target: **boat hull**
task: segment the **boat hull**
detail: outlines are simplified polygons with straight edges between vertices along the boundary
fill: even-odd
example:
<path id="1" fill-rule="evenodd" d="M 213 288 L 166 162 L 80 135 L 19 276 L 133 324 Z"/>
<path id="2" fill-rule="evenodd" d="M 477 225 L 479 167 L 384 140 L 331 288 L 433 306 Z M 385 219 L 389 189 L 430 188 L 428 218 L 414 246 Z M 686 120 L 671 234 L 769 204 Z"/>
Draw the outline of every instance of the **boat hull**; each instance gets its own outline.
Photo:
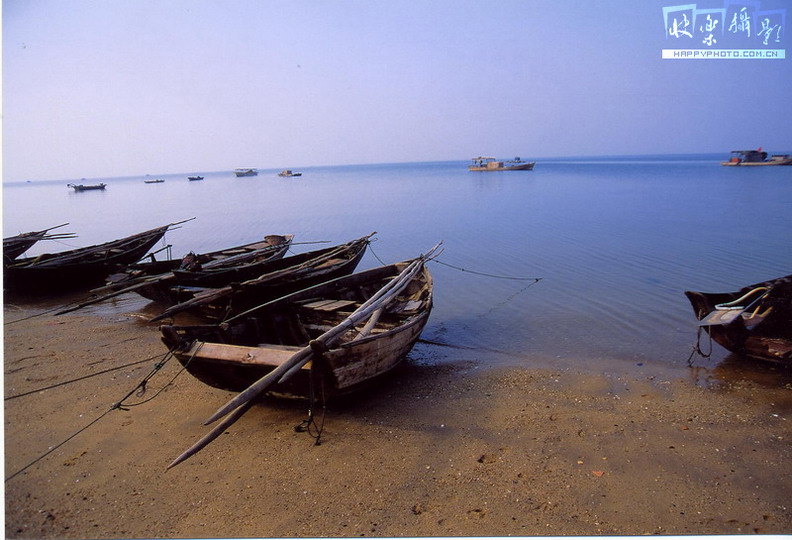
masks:
<path id="1" fill-rule="evenodd" d="M 231 391 L 241 391 L 274 369 L 316 337 L 306 332 L 321 332 L 343 320 L 344 314 L 328 313 L 327 318 L 337 317 L 338 321 L 316 325 L 322 316 L 315 311 L 310 315 L 305 313 L 308 301 L 324 298 L 330 298 L 343 303 L 352 288 L 364 290 L 371 294 L 378 289 L 384 276 L 393 277 L 407 265 L 400 263 L 340 278 L 303 290 L 260 307 L 240 318 L 231 319 L 221 325 L 210 325 L 186 327 L 162 326 L 163 340 L 188 372 L 209 386 Z M 355 337 L 359 330 L 352 329 L 348 338 L 317 355 L 290 380 L 276 387 L 275 391 L 307 396 L 312 376 L 315 384 L 319 383 L 326 396 L 349 393 L 385 376 L 403 362 L 418 339 L 429 318 L 432 307 L 432 279 L 425 266 L 409 285 L 405 294 L 406 303 L 397 303 L 392 312 L 386 311 L 369 336 Z"/>
<path id="2" fill-rule="evenodd" d="M 738 316 L 728 324 L 713 324 L 704 327 L 714 341 L 727 350 L 736 354 L 750 358 L 792 365 L 792 275 L 781 278 L 748 286 L 732 293 L 706 293 L 686 290 L 685 294 L 690 302 L 697 317 L 700 321 L 716 310 L 716 306 L 735 301 L 751 291 L 761 287 L 769 287 L 770 291 L 762 303 Z M 772 307 L 771 311 L 763 316 L 768 307 Z"/>
<path id="3" fill-rule="evenodd" d="M 468 167 L 469 171 L 480 172 L 514 171 L 518 171 L 533 170 L 535 162 L 530 162 L 522 164 L 509 166 L 493 167 L 488 167 L 472 166 L 472 165 Z"/>

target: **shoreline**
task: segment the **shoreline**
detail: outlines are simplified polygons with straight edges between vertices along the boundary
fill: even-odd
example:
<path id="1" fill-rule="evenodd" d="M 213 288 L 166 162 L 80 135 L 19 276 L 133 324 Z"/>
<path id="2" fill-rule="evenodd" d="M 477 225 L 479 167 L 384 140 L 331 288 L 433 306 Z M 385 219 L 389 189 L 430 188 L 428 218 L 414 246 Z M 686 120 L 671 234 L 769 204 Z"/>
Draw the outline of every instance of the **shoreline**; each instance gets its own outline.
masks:
<path id="1" fill-rule="evenodd" d="M 408 361 L 393 378 L 352 397 L 327 405 L 320 445 L 293 428 L 307 417 L 306 402 L 270 398 L 257 405 L 206 449 L 166 473 L 167 464 L 209 430 L 201 422 L 231 395 L 205 386 L 169 362 L 151 381 L 145 396 L 129 398 L 140 405 L 107 411 L 151 370 L 155 360 L 117 369 L 125 364 L 166 353 L 157 331 L 123 301 L 111 308 L 53 317 L 38 317 L 5 326 L 5 459 L 7 478 L 102 415 L 101 419 L 5 484 L 5 533 L 7 538 L 247 537 L 328 536 L 491 536 L 686 534 L 784 534 L 792 530 L 788 465 L 792 456 L 792 387 L 766 387 L 743 379 L 709 390 L 676 378 L 584 374 L 567 369 L 502 367 L 482 368 L 473 351 L 457 362 L 451 350 L 441 366 Z M 6 322 L 34 312 L 32 308 L 5 305 Z M 105 371 L 99 375 L 16 398 L 12 396 Z"/>

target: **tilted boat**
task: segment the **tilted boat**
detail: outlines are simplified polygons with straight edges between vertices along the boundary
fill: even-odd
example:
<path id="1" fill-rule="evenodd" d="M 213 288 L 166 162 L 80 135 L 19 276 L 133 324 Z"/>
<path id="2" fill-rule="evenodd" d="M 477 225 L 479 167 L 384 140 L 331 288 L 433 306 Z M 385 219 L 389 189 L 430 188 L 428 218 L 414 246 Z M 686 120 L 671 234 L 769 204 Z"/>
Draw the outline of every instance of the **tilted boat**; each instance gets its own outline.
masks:
<path id="1" fill-rule="evenodd" d="M 468 166 L 469 171 L 485 172 L 502 171 L 513 171 L 532 170 L 536 162 L 526 162 L 517 157 L 512 160 L 504 161 L 498 161 L 495 157 L 480 156 L 472 159 L 472 165 Z"/>
<path id="2" fill-rule="evenodd" d="M 185 287 L 178 285 L 169 289 L 175 298 L 193 295 L 190 299 L 177 304 L 150 320 L 154 322 L 187 310 L 198 311 L 206 317 L 216 320 L 221 320 L 273 299 L 325 281 L 352 273 L 364 255 L 372 234 L 341 245 L 291 256 L 281 259 L 267 262 L 256 269 L 257 277 L 240 282 L 233 282 L 221 287 Z"/>
<path id="3" fill-rule="evenodd" d="M 107 184 L 101 183 L 93 185 L 75 184 L 67 184 L 67 186 L 73 188 L 75 192 L 80 192 L 94 190 L 105 190 Z"/>
<path id="4" fill-rule="evenodd" d="M 202 254 L 189 253 L 181 259 L 156 260 L 152 253 L 150 261 L 140 262 L 130 265 L 122 272 L 110 275 L 105 286 L 92 290 L 94 297 L 72 307 L 62 310 L 59 314 L 70 312 L 130 292 L 137 292 L 143 297 L 170 305 L 175 302 L 191 298 L 192 294 L 179 298 L 170 288 L 186 281 L 210 286 L 232 281 L 234 276 L 249 270 L 254 271 L 262 263 L 282 258 L 290 247 L 294 235 L 266 235 L 264 239 L 251 243 Z"/>
<path id="5" fill-rule="evenodd" d="M 372 269 L 332 280 L 268 302 L 216 325 L 184 326 L 165 325 L 161 327 L 164 343 L 171 349 L 188 372 L 209 386 L 234 391 L 246 389 L 277 368 L 288 373 L 293 370 L 295 376 L 277 385 L 278 390 L 305 395 L 311 366 L 315 367 L 327 395 L 349 392 L 395 368 L 411 350 L 428 320 L 432 306 L 432 279 L 422 258 Z"/>
<path id="6" fill-rule="evenodd" d="M 737 291 L 728 293 L 708 293 L 689 291 L 684 292 L 691 304 L 701 327 L 705 329 L 714 341 L 731 352 L 756 359 L 792 364 L 792 275 L 747 286 Z"/>
<path id="7" fill-rule="evenodd" d="M 771 155 L 768 160 L 768 153 L 763 151 L 761 147 L 756 150 L 736 150 L 731 152 L 733 155 L 729 161 L 720 163 L 724 166 L 787 166 L 792 165 L 792 157 L 788 154 L 779 154 Z"/>
<path id="8" fill-rule="evenodd" d="M 235 176 L 239 177 L 250 176 L 255 176 L 258 174 L 258 170 L 255 168 L 236 168 L 234 171 Z"/>
<path id="9" fill-rule="evenodd" d="M 8 292 L 67 290 L 87 285 L 94 282 L 100 281 L 113 271 L 139 260 L 159 241 L 170 228 L 178 224 L 172 223 L 120 239 L 97 245 L 51 254 L 44 254 L 15 261 L 4 268 L 5 287 Z"/>
<path id="10" fill-rule="evenodd" d="M 3 241 L 3 260 L 5 265 L 10 264 L 39 241 L 45 240 L 66 239 L 77 237 L 70 233 L 60 233 L 50 234 L 49 231 L 68 225 L 69 224 L 64 224 L 39 231 L 35 231 L 4 238 Z"/>

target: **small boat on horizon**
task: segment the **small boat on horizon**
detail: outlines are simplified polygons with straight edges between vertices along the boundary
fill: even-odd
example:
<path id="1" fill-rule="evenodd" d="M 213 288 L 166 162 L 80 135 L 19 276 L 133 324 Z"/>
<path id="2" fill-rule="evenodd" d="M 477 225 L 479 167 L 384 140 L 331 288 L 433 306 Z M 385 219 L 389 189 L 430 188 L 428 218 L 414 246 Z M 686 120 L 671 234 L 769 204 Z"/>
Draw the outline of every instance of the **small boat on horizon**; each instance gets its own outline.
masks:
<path id="1" fill-rule="evenodd" d="M 188 180 L 191 181 L 199 181 L 204 179 L 204 177 L 202 176 L 188 176 Z"/>
<path id="2" fill-rule="evenodd" d="M 292 170 L 286 169 L 278 173 L 278 176 L 285 177 L 298 177 L 302 176 L 302 172 L 293 172 Z"/>
<path id="3" fill-rule="evenodd" d="M 763 151 L 761 147 L 756 150 L 736 150 L 731 152 L 733 155 L 729 161 L 720 163 L 724 166 L 787 166 L 792 165 L 792 157 L 788 154 L 777 154 L 771 155 L 768 160 L 768 153 Z"/>
<path id="4" fill-rule="evenodd" d="M 70 183 L 66 186 L 73 188 L 75 192 L 79 192 L 93 190 L 105 190 L 107 184 L 101 183 L 93 185 L 75 184 Z"/>
<path id="5" fill-rule="evenodd" d="M 253 176 L 257 176 L 259 171 L 255 168 L 237 168 L 233 170 L 236 177 Z"/>
<path id="6" fill-rule="evenodd" d="M 502 171 L 513 171 L 532 170 L 536 162 L 529 162 L 523 161 L 520 157 L 516 157 L 512 160 L 504 161 L 498 161 L 495 157 L 481 156 L 472 159 L 472 163 L 468 168 L 469 171 L 483 172 Z"/>
<path id="7" fill-rule="evenodd" d="M 165 183 L 163 179 L 155 179 L 153 180 L 144 180 L 144 183 L 149 184 Z"/>

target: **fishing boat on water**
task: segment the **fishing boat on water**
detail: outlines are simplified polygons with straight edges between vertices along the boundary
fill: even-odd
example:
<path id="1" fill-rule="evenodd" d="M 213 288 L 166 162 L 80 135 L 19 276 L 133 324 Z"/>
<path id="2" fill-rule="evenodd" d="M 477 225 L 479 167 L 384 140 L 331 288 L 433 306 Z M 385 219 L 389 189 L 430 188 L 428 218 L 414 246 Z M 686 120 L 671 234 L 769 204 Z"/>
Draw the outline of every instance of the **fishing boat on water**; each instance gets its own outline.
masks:
<path id="1" fill-rule="evenodd" d="M 35 292 L 69 290 L 100 281 L 111 273 L 127 265 L 138 261 L 164 236 L 167 231 L 182 222 L 169 224 L 106 243 L 50 254 L 44 254 L 15 261 L 4 268 L 4 284 L 7 292 Z"/>
<path id="2" fill-rule="evenodd" d="M 699 321 L 698 325 L 708 333 L 712 340 L 731 352 L 751 358 L 783 363 L 792 366 L 792 275 L 746 286 L 734 292 L 722 293 L 707 293 L 692 291 L 685 292 Z"/>
<path id="3" fill-rule="evenodd" d="M 768 153 L 763 151 L 761 147 L 756 150 L 736 150 L 731 152 L 732 156 L 729 161 L 721 162 L 722 166 L 787 166 L 792 165 L 792 157 L 788 154 L 777 154 L 771 155 L 768 159 Z"/>
<path id="4" fill-rule="evenodd" d="M 529 162 L 523 161 L 520 157 L 516 157 L 512 160 L 504 161 L 498 161 L 495 157 L 479 156 L 472 159 L 472 164 L 467 167 L 469 171 L 485 172 L 502 171 L 513 171 L 532 170 L 536 162 Z"/>
<path id="5" fill-rule="evenodd" d="M 404 359 L 418 339 L 432 309 L 432 279 L 425 265 L 425 257 L 368 270 L 322 283 L 263 304 L 216 325 L 184 326 L 165 325 L 161 327 L 164 342 L 193 376 L 210 386 L 233 391 L 243 390 L 280 366 L 283 372 L 292 370 L 297 377 L 278 383 L 278 390 L 305 396 L 308 389 L 308 375 L 313 367 L 323 382 L 327 395 L 346 393 L 388 373 Z"/>
<path id="6" fill-rule="evenodd" d="M 39 231 L 35 231 L 4 238 L 3 241 L 3 257 L 4 265 L 10 264 L 39 241 L 46 240 L 55 240 L 75 238 L 76 235 L 69 233 L 58 233 L 50 234 L 49 231 L 68 225 L 68 223 L 67 223 Z"/>
<path id="7" fill-rule="evenodd" d="M 202 176 L 188 176 L 188 180 L 191 181 L 199 181 L 204 179 L 204 177 Z"/>
<path id="8" fill-rule="evenodd" d="M 164 183 L 164 180 L 162 179 L 154 179 L 150 180 L 144 180 L 144 183 L 149 184 L 153 184 Z"/>
<path id="9" fill-rule="evenodd" d="M 237 168 L 233 170 L 236 177 L 257 176 L 259 171 L 255 168 Z"/>
<path id="10" fill-rule="evenodd" d="M 222 320 L 268 301 L 331 279 L 351 274 L 360 262 L 374 233 L 341 245 L 308 252 L 267 262 L 255 269 L 256 277 L 239 282 L 240 273 L 227 285 L 218 287 L 172 286 L 165 294 L 169 293 L 174 299 L 192 297 L 173 306 L 150 320 L 154 322 L 187 311 L 198 312 L 205 317 L 214 320 Z M 191 277 L 189 272 L 183 275 L 188 282 Z M 183 276 L 180 272 L 175 272 L 178 278 Z"/>
<path id="11" fill-rule="evenodd" d="M 67 187 L 71 187 L 75 192 L 79 192 L 95 190 L 105 190 L 107 184 L 101 183 L 92 185 L 78 184 L 73 184 L 69 183 L 71 184 L 67 184 Z"/>
<path id="12" fill-rule="evenodd" d="M 285 177 L 298 177 L 302 176 L 302 172 L 293 172 L 292 170 L 286 169 L 278 173 L 278 176 Z"/>

